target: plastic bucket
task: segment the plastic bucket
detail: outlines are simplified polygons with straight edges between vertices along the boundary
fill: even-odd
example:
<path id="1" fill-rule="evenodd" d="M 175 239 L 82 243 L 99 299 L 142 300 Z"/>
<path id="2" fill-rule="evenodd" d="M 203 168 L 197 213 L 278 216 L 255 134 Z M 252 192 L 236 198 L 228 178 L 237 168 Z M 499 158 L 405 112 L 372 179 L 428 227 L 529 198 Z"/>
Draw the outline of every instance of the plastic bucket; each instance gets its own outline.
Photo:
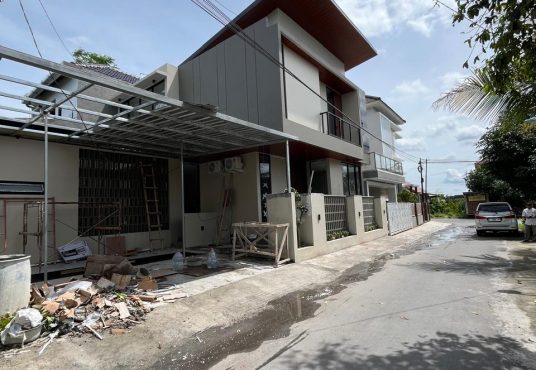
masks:
<path id="1" fill-rule="evenodd" d="M 0 316 L 8 312 L 13 313 L 19 309 L 27 307 L 30 299 L 31 279 L 31 275 L 30 256 L 21 254 L 15 255 L 0 255 Z"/>

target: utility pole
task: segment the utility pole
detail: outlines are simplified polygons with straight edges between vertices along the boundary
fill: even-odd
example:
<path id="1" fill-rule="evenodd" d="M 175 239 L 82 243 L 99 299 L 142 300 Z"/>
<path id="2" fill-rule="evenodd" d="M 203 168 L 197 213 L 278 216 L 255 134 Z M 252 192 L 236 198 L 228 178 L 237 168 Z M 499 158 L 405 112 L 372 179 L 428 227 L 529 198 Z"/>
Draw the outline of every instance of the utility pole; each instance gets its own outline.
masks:
<path id="1" fill-rule="evenodd" d="M 424 180 L 422 172 L 423 172 L 422 161 L 421 157 L 419 160 L 418 167 L 418 172 L 420 173 L 421 189 L 421 211 L 423 216 L 423 220 L 425 219 L 424 202 Z"/>
<path id="2" fill-rule="evenodd" d="M 429 220 L 429 200 L 427 188 L 428 183 L 427 176 L 428 159 L 426 157 L 425 162 L 425 189 L 424 193 L 426 194 L 426 208 L 427 220 Z"/>

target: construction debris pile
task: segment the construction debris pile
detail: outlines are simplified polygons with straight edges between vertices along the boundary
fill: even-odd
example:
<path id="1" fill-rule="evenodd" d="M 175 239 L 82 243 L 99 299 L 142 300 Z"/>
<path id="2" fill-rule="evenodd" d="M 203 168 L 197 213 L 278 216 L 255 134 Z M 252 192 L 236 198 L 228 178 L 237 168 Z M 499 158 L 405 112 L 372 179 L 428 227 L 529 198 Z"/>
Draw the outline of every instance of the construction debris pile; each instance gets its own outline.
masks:
<path id="1" fill-rule="evenodd" d="M 0 339 L 3 346 L 24 345 L 39 338 L 48 337 L 45 346 L 57 336 L 90 334 L 102 340 L 106 332 L 115 335 L 124 335 L 131 327 L 143 322 L 150 311 L 160 305 L 173 302 L 187 296 L 173 285 L 159 284 L 145 269 L 133 267 L 126 258 L 114 256 L 91 256 L 87 261 L 84 279 L 54 286 L 45 284 L 31 287 L 30 307 L 20 310 L 11 316 L 7 315 L 0 318 Z"/>

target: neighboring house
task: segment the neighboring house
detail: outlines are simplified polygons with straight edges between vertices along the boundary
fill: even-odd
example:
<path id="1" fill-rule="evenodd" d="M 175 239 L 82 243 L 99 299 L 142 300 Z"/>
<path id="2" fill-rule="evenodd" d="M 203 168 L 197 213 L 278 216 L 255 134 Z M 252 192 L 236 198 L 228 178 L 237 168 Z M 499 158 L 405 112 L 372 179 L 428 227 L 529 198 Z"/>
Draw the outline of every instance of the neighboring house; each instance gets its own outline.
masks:
<path id="1" fill-rule="evenodd" d="M 50 148 L 50 171 L 56 184 L 52 193 L 58 200 L 74 202 L 120 202 L 123 207 L 123 230 L 129 250 L 147 248 L 147 229 L 139 163 L 151 163 L 155 169 L 165 246 L 176 246 L 182 237 L 181 228 L 187 230 L 183 243 L 189 247 L 229 241 L 228 229 L 218 235 L 218 222 L 267 221 L 267 195 L 287 192 L 286 147 L 281 137 L 299 137 L 289 143 L 290 183 L 297 191 L 338 196 L 345 205 L 345 195 L 381 195 L 386 188 L 391 199 L 396 200 L 396 184 L 403 182 L 401 167 L 372 164 L 362 168 L 373 151 L 392 159 L 395 154 L 382 147 L 376 149 L 377 140 L 362 138 L 360 125 L 372 131 L 380 126 L 380 117 L 389 121 L 391 135 L 404 121 L 377 97 L 379 103 L 368 101 L 364 93 L 345 76 L 346 72 L 377 55 L 372 46 L 332 0 L 257 0 L 232 21 L 263 49 L 257 50 L 225 27 L 177 67 L 166 64 L 140 79 L 112 68 L 92 65 L 76 65 L 87 71 L 108 76 L 149 91 L 228 116 L 230 121 L 238 119 L 262 126 L 262 130 L 253 131 L 262 135 L 266 128 L 273 130 L 272 140 L 234 150 L 216 150 L 222 143 L 215 141 L 210 155 L 187 155 L 182 169 L 176 155 L 181 140 L 197 140 L 194 130 L 171 137 L 165 126 L 174 124 L 166 117 L 158 118 L 159 104 L 143 107 L 153 114 L 149 122 L 146 115 L 141 126 L 155 128 L 149 135 L 168 140 L 159 157 L 127 154 L 146 144 L 146 136 L 138 142 L 135 124 L 114 125 L 114 132 L 128 133 L 128 140 L 121 141 L 124 147 L 113 149 L 113 136 L 105 150 L 53 143 Z M 94 85 L 89 87 L 77 98 L 71 99 L 76 108 L 65 102 L 49 117 L 50 129 L 72 135 L 102 120 L 134 120 L 143 115 L 135 110 L 145 104 L 142 100 Z M 13 154 L 20 152 L 22 142 L 26 148 L 19 159 L 24 172 L 11 162 L 5 179 L 20 181 L 42 181 L 41 162 L 32 160 L 41 154 L 41 142 L 0 135 L 0 147 Z M 38 112 L 39 107 L 31 104 L 31 99 L 59 102 L 66 98 L 63 91 L 72 92 L 85 88 L 84 82 L 53 75 L 42 83 L 57 90 L 50 92 L 38 87 L 29 94 L 27 104 Z M 78 233 L 87 232 L 98 219 L 96 212 L 74 207 L 57 217 L 70 220 L 71 228 L 59 224 L 57 246 L 72 240 L 73 224 L 78 226 Z M 110 135 L 105 128 L 91 127 L 102 138 Z M 207 115 L 206 126 L 222 123 Z M 180 204 L 181 184 L 184 184 L 184 205 Z M 174 155 L 164 155 L 170 144 L 175 151 Z M 188 113 L 178 119 L 181 123 L 188 122 Z M 203 145 L 210 145 L 210 140 L 201 135 Z M 395 142 L 379 131 L 377 136 Z M 108 101 L 105 109 L 101 103 L 100 98 Z M 267 52 L 276 63 L 264 57 Z M 204 127 L 195 126 L 195 130 L 204 131 Z M 222 204 L 229 204 L 224 213 Z M 383 217 L 378 207 L 378 219 Z M 336 107 L 328 106 L 323 98 Z M 289 71 L 285 73 L 278 64 Z"/>
<path id="2" fill-rule="evenodd" d="M 333 1 L 291 1 L 257 0 L 232 21 L 262 48 L 262 52 L 257 50 L 226 28 L 222 29 L 179 66 L 180 99 L 195 104 L 206 104 L 216 107 L 220 112 L 271 128 L 298 136 L 300 141 L 290 143 L 291 186 L 301 193 L 308 192 L 310 183 L 312 192 L 336 195 L 348 195 L 361 194 L 361 164 L 364 159 L 359 126 L 365 117 L 364 93 L 345 76 L 345 72 L 372 58 L 376 53 L 370 44 Z M 251 148 L 240 153 L 244 161 L 244 170 L 239 176 L 235 175 L 230 185 L 235 197 L 246 204 L 233 212 L 235 220 L 245 221 L 266 220 L 264 193 L 284 193 L 286 186 L 284 147 L 268 143 L 263 147 Z M 214 212 L 219 209 L 224 186 L 214 187 L 217 176 L 210 173 L 210 162 L 200 162 L 201 208 L 202 212 Z M 289 73 L 284 73 L 278 64 L 282 65 L 310 87 L 312 92 Z M 338 108 L 329 107 L 316 93 Z M 277 63 L 271 62 L 263 53 L 268 53 Z"/>
<path id="3" fill-rule="evenodd" d="M 367 108 L 366 119 L 364 123 L 364 127 L 370 134 L 364 132 L 363 147 L 368 157 L 368 164 L 363 167 L 363 180 L 364 194 L 372 196 L 379 196 L 383 195 L 388 197 L 389 201 L 393 202 L 397 202 L 397 194 L 401 189 L 402 184 L 405 182 L 402 164 L 395 151 L 395 141 L 401 138 L 400 132 L 405 120 L 401 117 L 388 105 L 379 97 L 371 96 L 366 96 Z"/>

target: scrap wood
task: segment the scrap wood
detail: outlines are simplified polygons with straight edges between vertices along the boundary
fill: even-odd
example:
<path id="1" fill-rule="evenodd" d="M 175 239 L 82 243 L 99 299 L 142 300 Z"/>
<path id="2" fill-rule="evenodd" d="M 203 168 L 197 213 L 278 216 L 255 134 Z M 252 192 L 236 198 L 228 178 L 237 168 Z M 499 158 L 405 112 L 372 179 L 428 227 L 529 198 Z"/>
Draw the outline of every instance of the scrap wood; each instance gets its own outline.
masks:
<path id="1" fill-rule="evenodd" d="M 182 292 L 176 292 L 171 294 L 163 295 L 161 298 L 165 301 L 174 300 L 187 297 L 188 296 L 186 293 Z"/>
<path id="2" fill-rule="evenodd" d="M 103 277 L 101 277 L 96 283 L 98 287 L 105 290 L 108 289 L 113 289 L 115 286 L 115 284 L 111 281 Z"/>
<path id="3" fill-rule="evenodd" d="M 114 305 L 119 313 L 119 317 L 122 319 L 125 319 L 131 316 L 131 315 L 125 302 L 119 302 Z"/>
<path id="4" fill-rule="evenodd" d="M 123 275 L 116 273 L 112 273 L 111 278 L 110 280 L 115 284 L 118 289 L 124 290 L 130 283 L 132 279 L 132 275 Z"/>
<path id="5" fill-rule="evenodd" d="M 138 288 L 144 290 L 151 290 L 153 291 L 158 289 L 158 284 L 155 280 L 150 277 L 149 277 L 141 280 L 138 284 Z"/>
<path id="6" fill-rule="evenodd" d="M 86 323 L 83 323 L 83 325 L 91 331 L 98 339 L 103 340 L 102 336 L 92 328 L 91 327 L 91 326 Z"/>
<path id="7" fill-rule="evenodd" d="M 44 295 L 42 294 L 40 290 L 32 287 L 31 292 L 31 296 L 30 303 L 33 304 L 41 304 L 45 299 Z"/>
<path id="8" fill-rule="evenodd" d="M 57 312 L 60 306 L 61 305 L 57 302 L 53 301 L 43 301 L 41 304 L 42 309 L 45 310 L 48 314 L 53 315 Z"/>
<path id="9" fill-rule="evenodd" d="M 155 296 L 141 295 L 136 296 L 142 301 L 147 302 L 152 302 L 157 300 L 158 298 Z"/>
<path id="10" fill-rule="evenodd" d="M 38 353 L 38 356 L 40 356 L 51 342 L 52 342 L 55 337 L 59 335 L 59 331 L 58 331 L 51 333 L 47 342 L 46 342 Z"/>

